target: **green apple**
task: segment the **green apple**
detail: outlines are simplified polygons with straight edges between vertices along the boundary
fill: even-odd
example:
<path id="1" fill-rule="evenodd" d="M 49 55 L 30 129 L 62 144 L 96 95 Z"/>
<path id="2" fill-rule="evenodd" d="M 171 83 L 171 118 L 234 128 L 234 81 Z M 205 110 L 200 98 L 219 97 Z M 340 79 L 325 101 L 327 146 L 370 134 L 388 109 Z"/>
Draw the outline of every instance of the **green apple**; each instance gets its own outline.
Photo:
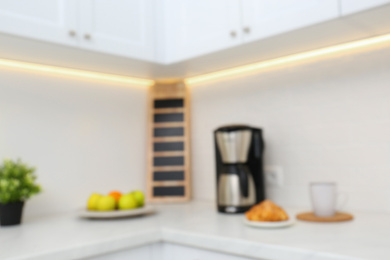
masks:
<path id="1" fill-rule="evenodd" d="M 138 207 L 140 207 L 144 206 L 144 193 L 141 191 L 137 190 L 132 192 L 131 193 L 135 198 L 137 202 Z"/>
<path id="2" fill-rule="evenodd" d="M 87 209 L 90 210 L 96 210 L 97 208 L 97 204 L 98 200 L 102 197 L 102 195 L 97 193 L 92 193 L 89 198 L 87 204 Z"/>
<path id="3" fill-rule="evenodd" d="M 108 196 L 103 196 L 97 200 L 96 210 L 101 211 L 108 211 L 115 210 L 116 205 L 116 201 L 112 196 L 106 195 Z"/>
<path id="4" fill-rule="evenodd" d="M 138 205 L 137 202 L 136 198 L 132 195 L 134 194 L 129 193 L 129 194 L 122 195 L 119 200 L 119 204 L 118 205 L 120 210 L 124 210 L 137 208 Z"/>

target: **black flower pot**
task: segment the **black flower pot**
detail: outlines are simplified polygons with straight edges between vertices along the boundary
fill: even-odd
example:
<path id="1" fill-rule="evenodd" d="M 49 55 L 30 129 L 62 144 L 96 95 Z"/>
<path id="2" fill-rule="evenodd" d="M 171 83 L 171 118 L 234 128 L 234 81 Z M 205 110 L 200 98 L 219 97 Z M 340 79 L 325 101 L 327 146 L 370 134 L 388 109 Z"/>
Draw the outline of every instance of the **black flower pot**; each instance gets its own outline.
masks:
<path id="1" fill-rule="evenodd" d="M 0 226 L 18 225 L 21 223 L 22 213 L 24 203 L 25 202 L 22 201 L 18 202 L 14 202 L 6 204 L 1 204 L 0 202 Z"/>

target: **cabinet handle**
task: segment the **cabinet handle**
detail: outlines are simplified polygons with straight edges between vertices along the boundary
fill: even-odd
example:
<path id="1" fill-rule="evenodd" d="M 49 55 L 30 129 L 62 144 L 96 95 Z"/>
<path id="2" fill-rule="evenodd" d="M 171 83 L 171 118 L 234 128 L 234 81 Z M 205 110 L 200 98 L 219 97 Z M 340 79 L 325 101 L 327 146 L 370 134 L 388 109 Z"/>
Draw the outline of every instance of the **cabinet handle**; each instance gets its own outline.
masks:
<path id="1" fill-rule="evenodd" d="M 74 30 L 70 30 L 69 32 L 69 36 L 74 37 L 76 36 L 76 32 Z"/>
<path id="2" fill-rule="evenodd" d="M 86 40 L 90 40 L 91 39 L 91 35 L 89 34 L 85 34 L 84 37 Z"/>
<path id="3" fill-rule="evenodd" d="M 250 27 L 244 27 L 243 29 L 244 33 L 245 33 L 249 34 L 251 30 Z"/>
<path id="4" fill-rule="evenodd" d="M 231 31 L 230 34 L 231 37 L 234 38 L 238 35 L 237 34 L 236 31 Z"/>

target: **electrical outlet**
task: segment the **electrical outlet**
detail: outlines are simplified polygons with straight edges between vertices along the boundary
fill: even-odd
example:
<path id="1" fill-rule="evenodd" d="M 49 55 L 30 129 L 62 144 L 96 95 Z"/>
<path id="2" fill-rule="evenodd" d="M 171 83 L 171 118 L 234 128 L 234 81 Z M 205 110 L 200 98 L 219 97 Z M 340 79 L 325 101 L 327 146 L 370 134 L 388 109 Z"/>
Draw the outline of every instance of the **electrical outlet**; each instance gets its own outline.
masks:
<path id="1" fill-rule="evenodd" d="M 266 184 L 271 186 L 272 187 L 281 187 L 283 186 L 284 178 L 283 168 L 280 166 L 265 166 L 264 168 L 265 178 Z"/>

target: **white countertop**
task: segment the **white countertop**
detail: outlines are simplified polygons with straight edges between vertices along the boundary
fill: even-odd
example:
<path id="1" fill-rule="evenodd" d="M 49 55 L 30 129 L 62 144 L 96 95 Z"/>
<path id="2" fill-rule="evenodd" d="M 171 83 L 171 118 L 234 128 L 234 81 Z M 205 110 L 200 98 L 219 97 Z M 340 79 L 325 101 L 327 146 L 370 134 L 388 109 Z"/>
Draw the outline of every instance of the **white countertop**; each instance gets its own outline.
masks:
<path id="1" fill-rule="evenodd" d="M 249 227 L 243 224 L 243 215 L 227 215 L 217 213 L 214 203 L 204 202 L 191 202 L 186 204 L 164 205 L 156 206 L 157 214 L 140 217 L 110 220 L 91 220 L 78 218 L 76 213 L 28 219 L 19 226 L 0 227 L 0 260 L 47 260 L 76 259 L 159 242 L 168 242 L 260 259 L 291 260 L 341 260 L 364 259 L 371 260 L 390 259 L 390 214 L 354 213 L 355 219 L 349 222 L 331 223 L 314 223 L 298 221 L 291 227 L 279 229 L 261 229 Z M 295 214 L 300 211 L 288 210 L 289 213 Z"/>

